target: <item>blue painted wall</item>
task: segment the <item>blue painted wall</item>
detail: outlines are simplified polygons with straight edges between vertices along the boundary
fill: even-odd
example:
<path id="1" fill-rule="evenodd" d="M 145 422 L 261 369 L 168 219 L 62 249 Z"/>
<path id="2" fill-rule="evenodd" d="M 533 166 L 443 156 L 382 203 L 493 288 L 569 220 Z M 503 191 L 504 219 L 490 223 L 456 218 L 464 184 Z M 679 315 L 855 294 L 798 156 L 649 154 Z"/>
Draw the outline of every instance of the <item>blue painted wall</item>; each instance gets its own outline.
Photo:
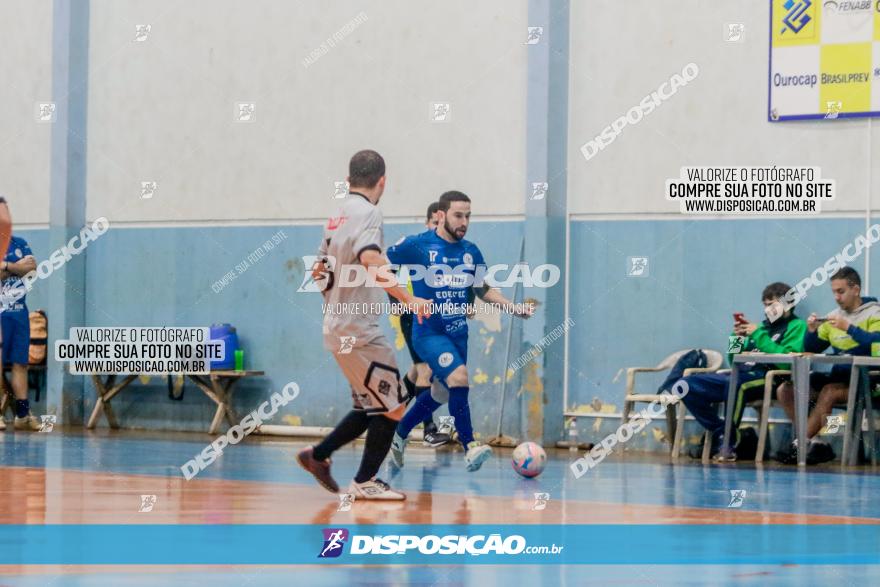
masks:
<path id="1" fill-rule="evenodd" d="M 754 321 L 762 317 L 760 294 L 765 284 L 778 280 L 795 284 L 865 229 L 861 219 L 788 220 L 713 221 L 573 221 L 571 228 L 571 315 L 569 376 L 570 390 L 568 409 L 619 413 L 625 377 L 613 378 L 624 367 L 655 364 L 674 350 L 691 347 L 724 349 L 733 311 L 741 311 Z M 227 321 L 238 327 L 248 368 L 266 371 L 266 377 L 244 381 L 236 395 L 236 407 L 243 415 L 291 380 L 300 384 L 302 395 L 275 417 L 275 422 L 330 426 L 350 407 L 347 386 L 321 340 L 319 294 L 296 293 L 303 277 L 302 255 L 313 254 L 321 232 L 318 226 L 112 229 L 87 249 L 87 320 L 89 326 L 195 326 Z M 156 429 L 205 430 L 215 406 L 188 382 L 184 401 L 169 401 L 164 379 L 154 378 L 145 384 L 136 383 L 113 403 L 123 426 Z M 495 433 L 509 317 L 504 316 L 502 332 L 490 332 L 480 322 L 471 322 L 470 362 L 472 375 L 481 375 L 473 387 L 474 425 L 483 436 Z M 517 261 L 523 224 L 476 222 L 468 236 L 480 245 L 489 263 Z M 280 230 L 288 237 L 216 294 L 212 285 Z M 522 406 L 511 396 L 520 387 L 523 369 L 511 381 L 503 431 L 518 436 Z M 594 440 L 612 431 L 619 421 L 612 418 L 581 418 L 579 424 L 581 439 Z M 834 301 L 826 286 L 812 293 L 799 307 L 798 314 L 834 309 Z M 40 259 L 47 256 L 48 231 L 21 231 Z M 629 256 L 649 257 L 648 277 L 626 276 Z M 411 362 L 390 320 L 384 324 L 390 340 L 396 344 L 402 370 Z M 386 225 L 387 243 L 420 229 L 420 225 Z M 39 282 L 27 301 L 32 309 L 46 305 L 46 282 Z M 657 433 L 648 432 L 630 445 L 659 450 Z M 85 398 L 87 414 L 94 403 L 94 390 L 89 382 Z M 646 377 L 646 390 L 660 381 Z M 511 349 L 511 361 L 524 349 Z M 863 257 L 853 264 L 863 272 Z"/>
<path id="2" fill-rule="evenodd" d="M 301 396 L 276 416 L 272 423 L 301 423 L 305 425 L 332 426 L 350 407 L 350 395 L 346 384 L 330 354 L 322 347 L 320 294 L 296 293 L 304 274 L 301 256 L 314 254 L 322 234 L 318 226 L 273 227 L 245 227 L 112 229 L 90 246 L 87 262 L 87 320 L 89 326 L 202 326 L 226 321 L 236 326 L 245 352 L 246 368 L 266 371 L 266 377 L 244 381 L 236 393 L 235 407 L 243 415 L 290 381 L 296 381 L 302 389 Z M 114 409 L 124 426 L 186 430 L 206 430 L 215 406 L 187 381 L 184 401 L 169 401 L 165 379 L 154 378 L 146 384 L 136 383 L 114 402 Z M 504 357 L 503 340 L 472 321 L 471 347 L 472 373 L 486 372 L 489 381 L 472 387 L 476 429 L 486 434 L 496 426 L 499 385 L 491 382 L 503 372 Z M 498 223 L 474 226 L 470 235 L 483 249 L 489 262 L 514 261 L 519 252 L 520 223 Z M 280 229 L 288 237 L 216 294 L 211 286 L 237 265 Z M 386 226 L 387 243 L 423 228 L 416 224 Z M 398 358 L 401 369 L 408 369 L 410 360 L 390 321 L 384 324 L 389 338 L 399 346 Z M 509 403 L 505 419 L 514 426 L 519 415 L 517 407 Z M 87 414 L 95 403 L 94 389 L 89 382 L 86 396 Z"/>
<path id="3" fill-rule="evenodd" d="M 625 372 L 614 381 L 619 370 L 634 366 L 653 366 L 675 350 L 702 347 L 725 351 L 734 312 L 744 312 L 753 322 L 763 319 L 761 293 L 764 287 L 775 280 L 795 285 L 864 231 L 863 219 L 831 219 L 739 220 L 709 221 L 575 221 L 571 227 L 571 316 L 576 324 L 570 331 L 569 384 L 569 409 L 620 413 L 623 403 Z M 812 312 L 825 313 L 836 307 L 828 284 L 810 293 L 795 311 L 804 318 Z M 594 440 L 612 432 L 620 422 L 618 418 L 588 419 L 579 420 L 580 435 Z M 649 258 L 647 277 L 627 277 L 627 257 L 644 256 Z M 656 434 L 647 431 L 629 443 L 632 447 L 660 448 Z M 652 393 L 663 378 L 646 376 L 643 391 Z M 851 263 L 863 275 L 864 256 Z M 878 294 L 876 268 L 872 273 L 873 293 Z M 694 423 L 687 428 L 687 435 L 696 435 L 699 427 Z M 874 252 L 872 267 L 876 267 L 878 251 Z M 664 422 L 657 422 L 657 430 L 666 428 Z"/>

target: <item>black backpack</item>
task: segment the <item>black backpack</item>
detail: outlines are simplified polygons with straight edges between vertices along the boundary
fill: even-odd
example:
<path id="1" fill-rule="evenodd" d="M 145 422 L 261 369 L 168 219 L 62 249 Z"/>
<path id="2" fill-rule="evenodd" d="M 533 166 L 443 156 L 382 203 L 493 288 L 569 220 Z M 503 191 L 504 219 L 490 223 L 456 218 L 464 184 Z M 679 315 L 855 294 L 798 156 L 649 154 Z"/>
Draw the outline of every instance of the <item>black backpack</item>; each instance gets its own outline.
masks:
<path id="1" fill-rule="evenodd" d="M 658 393 L 669 393 L 676 382 L 682 378 L 685 370 L 691 368 L 706 368 L 708 361 L 706 354 L 700 349 L 694 349 L 683 354 L 673 366 L 670 371 L 667 377 L 658 389 Z"/>

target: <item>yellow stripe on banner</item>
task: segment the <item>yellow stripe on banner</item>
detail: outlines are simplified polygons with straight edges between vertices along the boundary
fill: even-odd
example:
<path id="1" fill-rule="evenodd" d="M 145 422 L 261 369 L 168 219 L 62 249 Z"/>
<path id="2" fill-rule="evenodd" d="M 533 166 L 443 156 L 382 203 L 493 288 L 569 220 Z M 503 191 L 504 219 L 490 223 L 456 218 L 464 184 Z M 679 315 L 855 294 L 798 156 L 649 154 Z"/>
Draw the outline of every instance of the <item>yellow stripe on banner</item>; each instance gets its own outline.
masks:
<path id="1" fill-rule="evenodd" d="M 874 16 L 873 41 L 880 41 L 880 5 L 875 4 Z"/>
<path id="2" fill-rule="evenodd" d="M 828 112 L 829 105 L 836 105 L 838 113 L 871 111 L 870 91 L 873 70 L 872 63 L 872 43 L 856 43 L 824 45 L 820 48 L 820 97 L 819 112 Z"/>

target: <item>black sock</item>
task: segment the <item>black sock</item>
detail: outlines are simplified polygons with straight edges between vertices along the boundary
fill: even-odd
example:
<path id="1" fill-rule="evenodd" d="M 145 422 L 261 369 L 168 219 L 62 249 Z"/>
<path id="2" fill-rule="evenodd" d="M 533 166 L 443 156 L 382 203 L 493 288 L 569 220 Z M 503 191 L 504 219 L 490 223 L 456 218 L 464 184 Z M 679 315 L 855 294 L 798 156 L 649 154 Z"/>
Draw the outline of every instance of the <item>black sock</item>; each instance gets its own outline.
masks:
<path id="1" fill-rule="evenodd" d="M 430 393 L 431 386 L 420 386 L 415 388 L 417 396 L 423 393 Z M 433 423 L 433 413 L 430 413 L 424 418 L 423 423 L 426 427 Z"/>
<path id="2" fill-rule="evenodd" d="M 23 400 L 15 399 L 15 409 L 16 417 L 22 418 L 28 416 L 30 411 L 29 406 L 29 400 L 25 399 Z"/>
<path id="3" fill-rule="evenodd" d="M 398 422 L 381 415 L 372 416 L 360 467 L 354 479 L 356 483 L 363 483 L 373 478 L 379 470 L 389 450 Z"/>
<path id="4" fill-rule="evenodd" d="M 418 394 L 418 389 L 421 389 L 415 386 L 417 385 L 409 379 L 408 374 L 405 374 L 403 378 L 403 383 L 407 390 L 407 397 L 410 399 L 414 399 Z"/>
<path id="5" fill-rule="evenodd" d="M 324 460 L 330 457 L 331 454 L 346 444 L 354 440 L 366 431 L 370 423 L 370 417 L 363 411 L 351 410 L 337 425 L 313 450 L 313 457 L 318 460 Z"/>

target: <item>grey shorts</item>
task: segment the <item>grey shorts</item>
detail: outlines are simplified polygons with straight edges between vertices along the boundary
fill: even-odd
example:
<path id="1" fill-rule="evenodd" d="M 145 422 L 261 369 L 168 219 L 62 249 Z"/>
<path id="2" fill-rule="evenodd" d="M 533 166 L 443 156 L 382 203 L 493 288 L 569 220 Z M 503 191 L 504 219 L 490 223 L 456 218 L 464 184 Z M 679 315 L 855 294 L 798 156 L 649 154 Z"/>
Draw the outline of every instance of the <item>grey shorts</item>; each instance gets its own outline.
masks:
<path id="1" fill-rule="evenodd" d="M 384 337 L 380 337 L 363 346 L 349 347 L 346 352 L 333 352 L 333 355 L 351 386 L 354 410 L 363 410 L 370 414 L 381 414 L 392 412 L 405 402 L 405 396 L 393 350 Z"/>

